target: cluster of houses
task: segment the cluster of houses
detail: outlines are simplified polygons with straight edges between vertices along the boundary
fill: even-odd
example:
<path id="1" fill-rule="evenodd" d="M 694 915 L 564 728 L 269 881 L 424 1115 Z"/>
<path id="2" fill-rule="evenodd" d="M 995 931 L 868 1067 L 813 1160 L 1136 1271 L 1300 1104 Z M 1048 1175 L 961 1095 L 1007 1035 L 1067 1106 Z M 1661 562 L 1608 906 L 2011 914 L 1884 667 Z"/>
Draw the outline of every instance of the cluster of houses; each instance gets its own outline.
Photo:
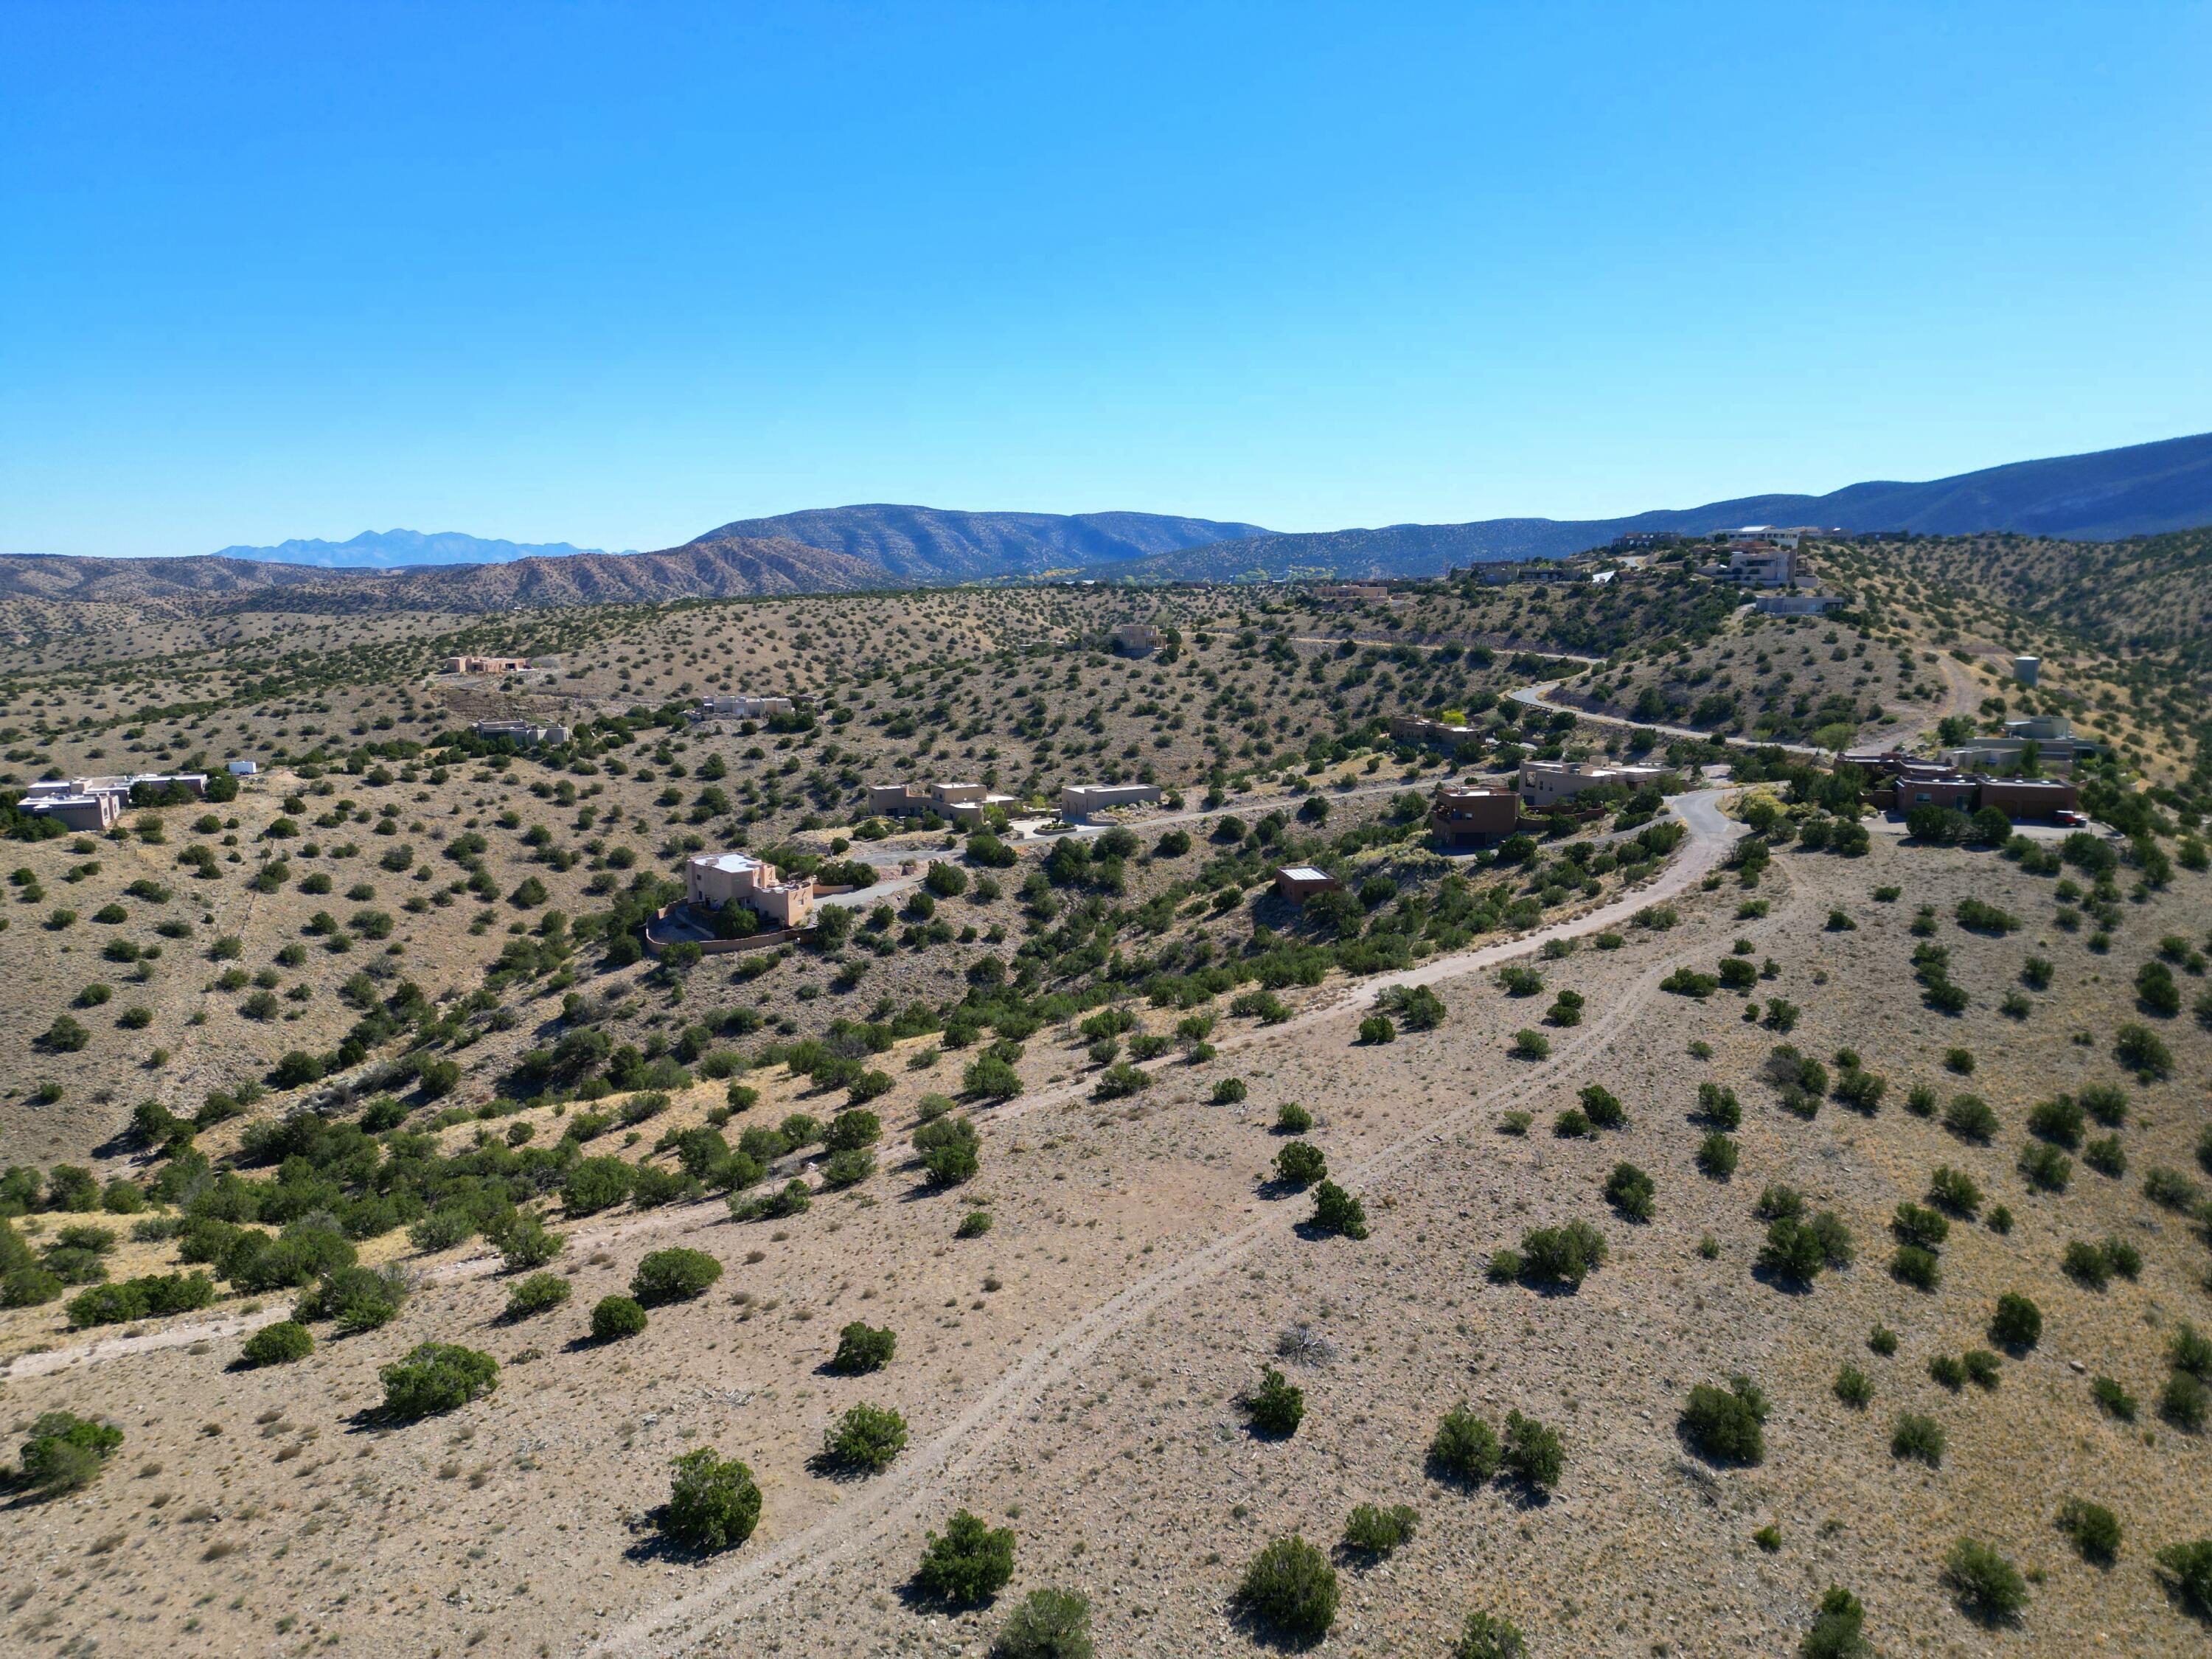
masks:
<path id="1" fill-rule="evenodd" d="M 1966 812 L 1993 805 L 2013 819 L 2068 819 L 2078 813 L 2078 792 L 2069 778 L 2039 775 L 2045 769 L 2069 773 L 2076 762 L 2098 753 L 2096 743 L 2074 738 L 2069 720 L 2059 716 L 2034 716 L 2006 722 L 2004 737 L 1978 738 L 1942 750 L 1933 760 L 1894 751 L 1848 750 L 1839 760 L 1875 775 L 1881 780 L 1869 794 L 1869 804 L 1880 808 L 1908 811 L 1916 806 L 1940 805 Z M 2037 775 L 2019 775 L 2033 750 Z"/>

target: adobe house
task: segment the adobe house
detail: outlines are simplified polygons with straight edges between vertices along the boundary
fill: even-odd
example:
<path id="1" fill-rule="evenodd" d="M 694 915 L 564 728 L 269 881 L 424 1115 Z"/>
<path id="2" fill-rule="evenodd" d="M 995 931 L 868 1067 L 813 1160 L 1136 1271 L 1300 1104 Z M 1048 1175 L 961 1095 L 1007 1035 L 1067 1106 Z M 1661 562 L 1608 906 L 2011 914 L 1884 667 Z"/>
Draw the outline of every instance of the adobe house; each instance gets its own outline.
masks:
<path id="1" fill-rule="evenodd" d="M 1163 635 L 1157 626 L 1143 623 L 1125 623 L 1115 627 L 1111 632 L 1110 638 L 1113 648 L 1119 654 L 1135 656 L 1147 655 L 1158 650 L 1163 643 Z"/>
<path id="2" fill-rule="evenodd" d="M 456 674 L 496 674 L 526 671 L 531 665 L 529 659 L 471 655 L 456 655 L 449 659 L 448 672 Z"/>
<path id="3" fill-rule="evenodd" d="M 904 783 L 870 785 L 868 793 L 868 815 L 902 817 L 931 813 L 957 823 L 980 823 L 986 809 L 992 806 L 1009 807 L 1019 804 L 1017 796 L 991 792 L 984 784 L 938 781 L 921 792 Z"/>
<path id="4" fill-rule="evenodd" d="M 1511 790 L 1473 786 L 1441 787 L 1434 799 L 1430 817 L 1430 831 L 1439 844 L 1447 848 L 1487 846 L 1512 835 L 1517 827 L 1522 799 Z"/>
<path id="5" fill-rule="evenodd" d="M 1665 775 L 1664 768 L 1638 765 L 1616 765 L 1596 762 L 1569 763 L 1526 760 L 1521 765 L 1518 780 L 1520 793 L 1531 807 L 1544 808 L 1601 785 L 1618 785 L 1632 792 Z"/>
<path id="6" fill-rule="evenodd" d="M 543 725 L 518 720 L 487 720 L 477 722 L 472 729 L 477 737 L 488 738 L 508 738 L 522 747 L 534 747 L 541 744 L 559 745 L 568 741 L 571 732 L 566 726 L 554 724 Z"/>
<path id="7" fill-rule="evenodd" d="M 2050 818 L 2061 811 L 2078 811 L 2077 790 L 2070 781 L 2062 779 L 1985 778 L 1979 781 L 1978 800 L 1981 805 L 1994 805 L 2014 820 Z"/>
<path id="8" fill-rule="evenodd" d="M 783 929 L 811 926 L 814 916 L 814 884 L 811 880 L 783 881 L 774 865 L 741 852 L 696 854 L 686 861 L 686 897 L 693 907 L 720 909 L 732 902 L 741 903 Z"/>

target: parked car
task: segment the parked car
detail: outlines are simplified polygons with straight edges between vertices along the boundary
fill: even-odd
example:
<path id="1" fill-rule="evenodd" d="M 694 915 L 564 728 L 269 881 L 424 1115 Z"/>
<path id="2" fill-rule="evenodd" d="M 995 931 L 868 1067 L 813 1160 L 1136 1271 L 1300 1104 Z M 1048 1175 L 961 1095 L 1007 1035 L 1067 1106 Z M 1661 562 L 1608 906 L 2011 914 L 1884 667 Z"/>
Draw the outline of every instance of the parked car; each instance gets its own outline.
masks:
<path id="1" fill-rule="evenodd" d="M 2083 828 L 2087 826 L 2089 820 L 2082 812 L 2069 809 L 2060 809 L 2054 813 L 2054 820 L 2059 826 L 2072 828 Z"/>

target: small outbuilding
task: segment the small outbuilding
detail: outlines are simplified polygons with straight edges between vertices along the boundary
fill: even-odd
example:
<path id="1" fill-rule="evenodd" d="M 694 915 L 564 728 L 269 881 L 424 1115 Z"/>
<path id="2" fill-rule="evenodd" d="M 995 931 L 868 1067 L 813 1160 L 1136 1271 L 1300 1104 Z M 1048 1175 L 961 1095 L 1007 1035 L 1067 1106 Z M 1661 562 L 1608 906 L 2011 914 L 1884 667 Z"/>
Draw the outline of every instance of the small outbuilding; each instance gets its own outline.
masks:
<path id="1" fill-rule="evenodd" d="M 1326 871 L 1309 864 L 1279 867 L 1273 873 L 1273 885 L 1276 894 L 1296 904 L 1316 893 L 1342 890 L 1343 883 Z"/>

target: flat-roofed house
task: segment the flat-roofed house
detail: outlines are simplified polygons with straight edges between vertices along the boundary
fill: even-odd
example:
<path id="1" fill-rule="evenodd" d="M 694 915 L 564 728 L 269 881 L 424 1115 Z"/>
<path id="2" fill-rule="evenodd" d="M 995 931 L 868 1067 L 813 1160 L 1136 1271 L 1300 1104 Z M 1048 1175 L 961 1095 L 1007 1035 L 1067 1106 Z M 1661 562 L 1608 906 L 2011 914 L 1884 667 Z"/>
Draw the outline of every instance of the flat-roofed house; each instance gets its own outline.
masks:
<path id="1" fill-rule="evenodd" d="M 1517 827 L 1521 800 L 1514 791 L 1497 787 L 1466 786 L 1440 787 L 1433 799 L 1430 818 L 1431 834 L 1444 847 L 1487 846 L 1512 834 Z"/>
<path id="2" fill-rule="evenodd" d="M 793 713 L 795 704 L 791 697 L 747 694 L 717 695 L 703 696 L 694 711 L 694 718 L 705 719 L 714 718 L 761 720 L 776 714 Z"/>
<path id="3" fill-rule="evenodd" d="M 531 665 L 529 659 L 464 654 L 450 658 L 448 672 L 457 674 L 498 674 L 526 671 Z"/>
<path id="4" fill-rule="evenodd" d="M 1140 783 L 1082 785 L 1064 787 L 1060 794 L 1060 816 L 1071 823 L 1085 823 L 1094 813 L 1123 805 L 1158 801 L 1163 796 L 1159 786 Z"/>
<path id="5" fill-rule="evenodd" d="M 52 780 L 33 785 L 18 804 L 18 810 L 27 815 L 52 818 L 70 829 L 88 833 L 101 833 L 114 826 L 125 795 L 112 792 L 86 790 L 80 781 Z"/>
<path id="6" fill-rule="evenodd" d="M 520 720 L 486 720 L 476 722 L 473 730 L 477 737 L 490 739 L 507 738 L 523 747 L 562 744 L 568 741 L 570 732 L 567 726 L 556 724 L 539 724 Z"/>
<path id="7" fill-rule="evenodd" d="M 919 791 L 905 783 L 870 785 L 868 811 L 872 816 L 911 817 L 932 814 L 959 823 L 980 823 L 987 809 L 993 807 L 1011 807 L 1018 804 L 1018 797 L 994 792 L 982 783 L 937 781 Z"/>
<path id="8" fill-rule="evenodd" d="M 797 928 L 811 925 L 814 914 L 814 887 L 811 880 L 783 880 L 774 865 L 743 852 L 696 854 L 686 861 L 686 897 L 693 906 L 719 909 L 732 902 L 742 904 L 782 927 Z"/>
<path id="9" fill-rule="evenodd" d="M 2078 811 L 2077 790 L 2070 781 L 2061 779 L 1984 778 L 1979 781 L 1978 799 L 1979 805 L 1996 806 L 2014 819 L 2041 819 L 2053 817 L 2059 811 Z"/>
<path id="10" fill-rule="evenodd" d="M 1453 724 L 1423 715 L 1393 715 L 1388 725 L 1389 736 L 1395 742 L 1414 744 L 1434 744 L 1456 752 L 1470 743 L 1480 745 L 1484 741 L 1480 731 L 1462 724 Z"/>
<path id="11" fill-rule="evenodd" d="M 1163 642 L 1161 629 L 1151 623 L 1132 622 L 1120 624 L 1111 630 L 1110 639 L 1114 650 L 1120 654 L 1136 656 L 1146 655 L 1159 649 Z"/>
<path id="12" fill-rule="evenodd" d="M 1571 763 L 1525 760 L 1521 765 L 1518 778 L 1520 797 L 1531 807 L 1545 807 L 1602 785 L 1617 785 L 1632 792 L 1665 775 L 1665 769 L 1652 766 L 1613 764 L 1594 762 Z"/>

